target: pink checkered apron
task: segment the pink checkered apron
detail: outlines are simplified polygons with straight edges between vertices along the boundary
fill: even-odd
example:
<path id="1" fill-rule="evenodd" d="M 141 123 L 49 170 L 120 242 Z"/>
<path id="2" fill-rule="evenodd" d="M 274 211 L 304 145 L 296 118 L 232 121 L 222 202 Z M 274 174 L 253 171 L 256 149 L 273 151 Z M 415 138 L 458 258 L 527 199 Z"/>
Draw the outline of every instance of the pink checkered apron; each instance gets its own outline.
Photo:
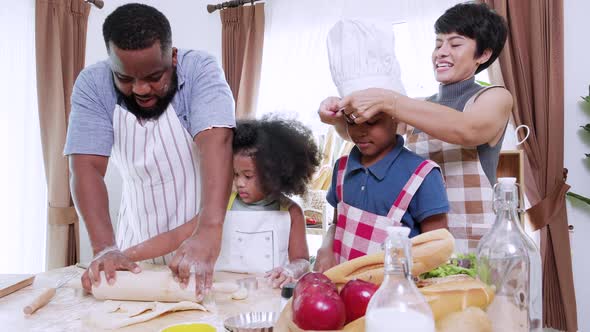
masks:
<path id="1" fill-rule="evenodd" d="M 423 161 L 416 169 L 394 202 L 387 216 L 382 216 L 365 211 L 345 203 L 343 199 L 343 186 L 344 176 L 348 160 L 347 155 L 339 160 L 336 192 L 338 200 L 337 209 L 337 220 L 333 248 L 336 260 L 340 263 L 369 254 L 382 251 L 382 244 L 387 236 L 386 226 L 402 226 L 401 221 L 413 196 L 421 185 L 427 174 L 438 165 L 430 160 Z"/>
<path id="2" fill-rule="evenodd" d="M 492 207 L 493 193 L 492 187 L 480 163 L 477 147 L 468 147 L 447 143 L 432 137 L 422 132 L 410 132 L 407 138 L 405 146 L 412 151 L 421 156 L 432 160 L 441 166 L 442 174 L 445 180 L 450 208 L 448 215 L 448 228 L 455 238 L 455 251 L 460 253 L 475 252 L 480 239 L 493 225 L 495 218 Z M 496 86 L 491 86 L 480 90 L 468 101 L 464 109 L 474 101 L 483 91 Z"/>

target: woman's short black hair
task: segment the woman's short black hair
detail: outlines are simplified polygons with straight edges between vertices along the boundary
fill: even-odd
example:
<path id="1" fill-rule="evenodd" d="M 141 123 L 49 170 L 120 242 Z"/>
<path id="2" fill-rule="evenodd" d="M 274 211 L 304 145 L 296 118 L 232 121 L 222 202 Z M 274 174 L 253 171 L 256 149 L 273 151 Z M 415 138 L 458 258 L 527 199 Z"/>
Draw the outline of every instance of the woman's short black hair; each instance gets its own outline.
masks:
<path id="1" fill-rule="evenodd" d="M 131 3 L 120 6 L 106 18 L 103 24 L 103 37 L 108 51 L 110 41 L 119 48 L 125 50 L 138 50 L 151 47 L 154 43 L 159 41 L 163 54 L 171 49 L 172 41 L 172 37 L 171 28 L 168 19 L 159 11 L 153 7 L 147 5 L 135 3 Z"/>
<path id="2" fill-rule="evenodd" d="M 503 48 L 507 37 L 508 28 L 504 18 L 489 8 L 486 4 L 480 3 L 461 3 L 450 8 L 441 16 L 437 20 L 434 25 L 436 34 L 446 34 L 454 32 L 458 34 L 475 40 L 477 47 L 475 57 L 481 56 L 486 49 L 491 49 L 492 55 L 488 61 L 480 65 L 476 71 L 477 74 L 491 65 L 499 55 Z"/>
<path id="3" fill-rule="evenodd" d="M 320 163 L 318 148 L 311 131 L 300 122 L 293 120 L 280 119 L 275 116 L 267 116 L 260 120 L 246 120 L 238 122 L 233 139 L 233 154 L 245 154 L 251 156 L 254 160 L 263 192 L 269 197 L 277 197 L 281 194 L 288 195 L 299 195 L 305 193 L 307 185 Z"/>

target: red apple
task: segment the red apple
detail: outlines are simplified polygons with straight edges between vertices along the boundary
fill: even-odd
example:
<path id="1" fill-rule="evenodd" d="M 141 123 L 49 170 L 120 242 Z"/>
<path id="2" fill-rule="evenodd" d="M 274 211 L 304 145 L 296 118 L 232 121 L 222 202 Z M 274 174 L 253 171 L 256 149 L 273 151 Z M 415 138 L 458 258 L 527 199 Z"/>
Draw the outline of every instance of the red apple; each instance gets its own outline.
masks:
<path id="1" fill-rule="evenodd" d="M 340 295 L 346 307 L 346 323 L 351 322 L 365 315 L 367 306 L 371 298 L 378 288 L 378 286 L 370 282 L 357 279 L 348 281 L 340 291 Z"/>
<path id="2" fill-rule="evenodd" d="M 338 293 L 336 286 L 329 278 L 322 273 L 314 272 L 310 272 L 302 276 L 297 283 L 295 288 L 293 294 L 294 299 L 298 297 L 309 285 L 322 284 L 328 285 L 333 292 Z"/>
<path id="3" fill-rule="evenodd" d="M 346 318 L 346 311 L 344 303 L 337 293 L 328 291 L 321 291 L 325 286 L 315 284 L 308 287 L 305 292 L 293 301 L 293 321 L 298 327 L 304 330 L 339 330 L 343 328 Z"/>

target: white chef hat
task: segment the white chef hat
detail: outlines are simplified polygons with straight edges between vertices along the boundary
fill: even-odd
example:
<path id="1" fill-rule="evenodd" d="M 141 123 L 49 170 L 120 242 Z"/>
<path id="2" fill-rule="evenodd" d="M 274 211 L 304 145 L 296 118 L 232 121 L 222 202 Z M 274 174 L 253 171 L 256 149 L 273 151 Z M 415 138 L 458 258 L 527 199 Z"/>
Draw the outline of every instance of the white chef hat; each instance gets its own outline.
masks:
<path id="1" fill-rule="evenodd" d="M 392 90 L 405 94 L 405 90 L 401 81 L 401 70 L 395 54 L 393 26 L 380 21 L 375 22 L 346 19 L 338 21 L 330 30 L 327 39 L 328 54 L 332 78 L 342 98 L 352 92 L 369 88 L 382 88 Z"/>

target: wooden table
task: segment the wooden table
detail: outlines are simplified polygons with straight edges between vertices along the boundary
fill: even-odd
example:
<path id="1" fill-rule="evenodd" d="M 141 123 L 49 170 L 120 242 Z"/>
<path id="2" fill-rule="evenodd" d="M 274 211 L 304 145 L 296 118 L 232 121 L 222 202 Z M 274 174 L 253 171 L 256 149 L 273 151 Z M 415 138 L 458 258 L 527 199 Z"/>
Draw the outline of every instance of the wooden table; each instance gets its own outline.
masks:
<path id="1" fill-rule="evenodd" d="M 84 294 L 79 277 L 75 277 L 62 287 L 57 290 L 57 294 L 47 305 L 28 317 L 23 314 L 22 308 L 31 301 L 47 287 L 52 287 L 65 276 L 74 273 L 81 275 L 83 270 L 74 266 L 53 270 L 37 275 L 34 284 L 0 299 L 0 330 L 7 331 L 98 331 L 87 326 L 84 321 L 84 317 L 98 305 L 103 302 L 96 300 L 90 295 Z M 224 319 L 241 312 L 260 311 L 280 311 L 280 291 L 269 287 L 261 277 L 257 275 L 259 287 L 257 291 L 251 293 L 246 300 L 238 301 L 231 300 L 227 294 L 219 294 L 215 296 L 218 313 L 195 311 L 188 311 L 166 314 L 150 321 L 126 327 L 119 331 L 157 331 L 172 324 L 188 322 L 203 322 L 208 323 L 216 327 L 218 331 L 224 331 L 223 324 Z M 219 272 L 214 275 L 215 281 L 231 281 L 246 277 L 249 275 Z M 144 269 L 162 269 L 168 267 L 162 266 L 143 266 Z"/>

